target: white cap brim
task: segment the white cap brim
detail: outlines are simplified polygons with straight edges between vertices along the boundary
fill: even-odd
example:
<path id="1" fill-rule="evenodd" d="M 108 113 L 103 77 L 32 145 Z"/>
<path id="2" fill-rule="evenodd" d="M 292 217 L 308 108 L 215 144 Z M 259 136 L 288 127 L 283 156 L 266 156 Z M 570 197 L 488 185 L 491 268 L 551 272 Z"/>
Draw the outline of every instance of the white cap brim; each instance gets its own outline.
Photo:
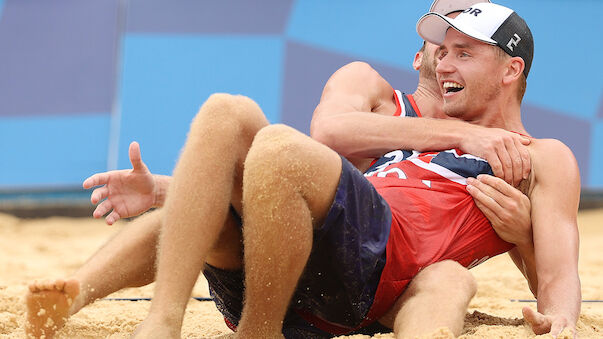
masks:
<path id="1" fill-rule="evenodd" d="M 434 0 L 430 8 L 429 12 L 434 12 L 442 15 L 446 15 L 454 12 L 463 11 L 477 3 L 484 2 L 492 2 L 489 0 Z"/>
<path id="2" fill-rule="evenodd" d="M 488 44 L 496 45 L 498 43 L 489 37 L 478 31 L 466 23 L 447 17 L 438 13 L 427 13 L 421 17 L 417 23 L 417 32 L 424 40 L 437 45 L 442 45 L 445 39 L 447 31 L 450 27 L 470 37 Z"/>

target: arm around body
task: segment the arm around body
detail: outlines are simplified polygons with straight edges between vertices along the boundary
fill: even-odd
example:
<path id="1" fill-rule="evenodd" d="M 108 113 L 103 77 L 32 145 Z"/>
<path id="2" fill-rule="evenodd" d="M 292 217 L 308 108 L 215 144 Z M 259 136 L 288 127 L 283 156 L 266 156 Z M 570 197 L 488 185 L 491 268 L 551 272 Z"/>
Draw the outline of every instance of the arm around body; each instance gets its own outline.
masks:
<path id="1" fill-rule="evenodd" d="M 459 148 L 464 152 L 479 156 L 489 161 L 495 174 L 510 183 L 516 184 L 530 172 L 529 155 L 525 146 L 531 142 L 528 138 L 500 129 L 487 128 L 456 120 L 428 118 L 431 112 L 422 112 L 424 119 L 393 117 L 397 107 L 393 87 L 368 64 L 361 62 L 353 62 L 341 68 L 332 75 L 325 85 L 320 101 L 314 112 L 311 124 L 311 136 L 316 140 L 328 146 L 351 161 L 358 166 L 362 160 L 380 157 L 387 152 L 399 149 L 412 149 L 422 151 L 432 151 Z"/>

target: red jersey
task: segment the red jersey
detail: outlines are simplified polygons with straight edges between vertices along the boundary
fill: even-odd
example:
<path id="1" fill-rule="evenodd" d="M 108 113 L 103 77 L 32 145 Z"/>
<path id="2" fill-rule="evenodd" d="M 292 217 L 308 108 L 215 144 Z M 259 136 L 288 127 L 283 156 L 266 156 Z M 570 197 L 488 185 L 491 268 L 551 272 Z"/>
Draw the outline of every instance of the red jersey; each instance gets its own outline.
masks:
<path id="1" fill-rule="evenodd" d="M 481 174 L 492 174 L 489 164 L 483 159 L 455 150 L 421 153 L 415 151 L 397 150 L 388 153 L 374 163 L 365 175 L 390 206 L 392 213 L 392 223 L 386 250 L 386 265 L 382 273 L 373 304 L 366 319 L 365 325 L 379 318 L 390 309 L 412 279 L 421 269 L 431 264 L 448 259 L 456 261 L 469 269 L 492 257 L 510 250 L 514 246 L 499 238 L 488 220 L 477 207 L 466 189 L 466 179 Z M 407 107 L 414 102 L 410 96 L 401 96 L 398 91 L 395 96 L 400 108 L 403 98 L 406 104 L 401 111 L 408 111 L 402 116 L 421 116 L 414 105 Z"/>

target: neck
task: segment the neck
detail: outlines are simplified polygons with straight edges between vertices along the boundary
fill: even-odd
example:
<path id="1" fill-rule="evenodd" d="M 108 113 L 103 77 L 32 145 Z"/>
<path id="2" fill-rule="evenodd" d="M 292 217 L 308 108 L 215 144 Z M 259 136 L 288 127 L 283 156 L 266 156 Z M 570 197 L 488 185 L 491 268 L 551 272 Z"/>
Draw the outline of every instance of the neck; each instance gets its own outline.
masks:
<path id="1" fill-rule="evenodd" d="M 516 98 L 512 97 L 505 98 L 502 98 L 496 102 L 491 102 L 486 111 L 474 120 L 469 122 L 480 125 L 485 127 L 500 128 L 510 131 L 520 133 L 525 135 L 529 135 L 522 123 L 521 118 L 521 111 L 520 104 Z"/>
<path id="2" fill-rule="evenodd" d="M 439 89 L 436 90 L 429 86 L 425 86 L 422 82 L 419 82 L 418 86 L 415 92 L 413 93 L 413 97 L 423 117 L 436 118 L 449 118 L 442 109 L 443 105 L 443 101 Z"/>

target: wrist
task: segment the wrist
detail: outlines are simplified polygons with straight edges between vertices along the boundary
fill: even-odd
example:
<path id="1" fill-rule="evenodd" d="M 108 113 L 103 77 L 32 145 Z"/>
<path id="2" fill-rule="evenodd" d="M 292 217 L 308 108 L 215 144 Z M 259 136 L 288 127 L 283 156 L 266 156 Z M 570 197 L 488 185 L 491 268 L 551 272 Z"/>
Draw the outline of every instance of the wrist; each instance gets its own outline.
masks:
<path id="1" fill-rule="evenodd" d="M 461 151 L 466 152 L 470 151 L 469 146 L 473 140 L 472 138 L 475 136 L 476 128 L 480 128 L 479 127 L 460 121 L 454 121 L 454 124 L 450 130 L 452 139 L 456 145 Z"/>
<path id="2" fill-rule="evenodd" d="M 164 205 L 167 193 L 167 190 L 169 185 L 169 181 L 170 177 L 161 175 L 153 175 L 154 187 L 154 192 L 153 197 L 154 195 L 153 207 L 161 207 Z"/>

